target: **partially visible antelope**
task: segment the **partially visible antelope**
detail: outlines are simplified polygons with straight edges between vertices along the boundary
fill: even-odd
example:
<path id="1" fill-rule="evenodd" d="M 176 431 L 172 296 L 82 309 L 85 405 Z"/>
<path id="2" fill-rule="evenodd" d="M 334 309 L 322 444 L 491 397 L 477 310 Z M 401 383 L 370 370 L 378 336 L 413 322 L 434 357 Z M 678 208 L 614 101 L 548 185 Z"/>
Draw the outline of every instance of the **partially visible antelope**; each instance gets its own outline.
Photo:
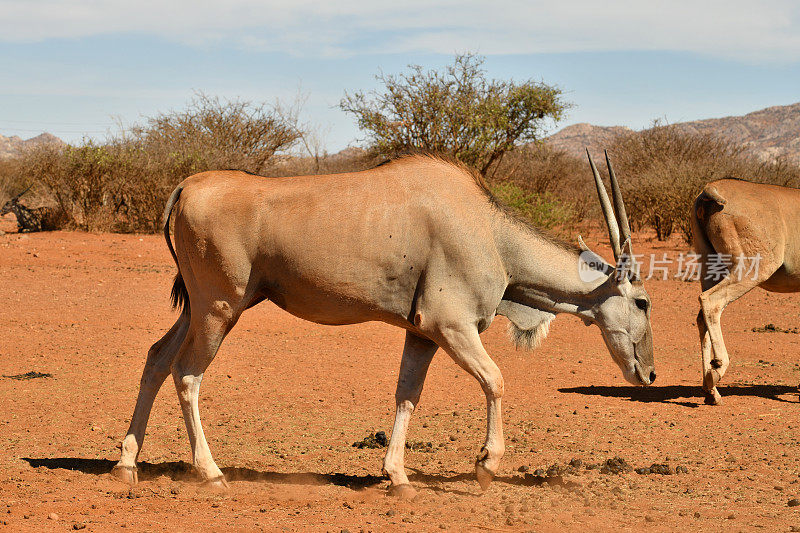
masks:
<path id="1" fill-rule="evenodd" d="M 726 306 L 757 286 L 773 292 L 800 292 L 800 190 L 772 185 L 760 184 L 734 179 L 722 179 L 706 185 L 695 201 L 692 214 L 693 246 L 701 261 L 701 281 L 700 310 L 697 321 L 701 342 L 703 374 L 703 386 L 706 404 L 719 404 L 721 400 L 717 385 L 728 368 L 729 358 L 722 334 L 720 320 L 722 312 Z M 709 274 L 712 258 L 725 264 L 726 274 L 718 278 Z"/>
<path id="2" fill-rule="evenodd" d="M 30 208 L 21 203 L 19 199 L 33 187 L 30 186 L 21 192 L 9 199 L 0 209 L 0 217 L 13 212 L 17 220 L 18 232 L 32 232 L 47 231 L 56 229 L 60 226 L 58 214 L 55 209 L 46 206 L 35 208 Z"/>
<path id="3" fill-rule="evenodd" d="M 439 346 L 480 383 L 487 400 L 487 433 L 475 464 L 478 482 L 486 490 L 497 470 L 504 451 L 501 411 L 504 382 L 500 371 L 485 350 L 479 336 L 498 314 L 508 317 L 515 342 L 531 348 L 545 337 L 555 314 L 570 313 L 598 326 L 613 358 L 627 380 L 636 385 L 648 385 L 655 379 L 649 313 L 649 298 L 629 261 L 620 261 L 615 268 L 588 251 L 584 256 L 601 271 L 579 272 L 580 249 L 557 241 L 510 215 L 495 203 L 478 176 L 461 166 L 434 156 L 416 155 L 397 159 L 366 171 L 333 175 L 267 178 L 236 171 L 203 172 L 187 178 L 172 192 L 164 212 L 164 236 L 179 270 L 173 286 L 173 303 L 182 307 L 181 314 L 168 333 L 150 348 L 141 381 L 137 402 L 114 475 L 132 484 L 137 482 L 136 463 L 155 396 L 167 375 L 172 373 L 188 431 L 196 470 L 205 483 L 222 488 L 228 484 L 213 460 L 201 426 L 197 397 L 202 377 L 223 340 L 245 310 L 267 299 L 294 315 L 316 323 L 334 325 L 381 321 L 407 330 L 396 392 L 396 416 L 382 471 L 391 479 L 390 491 L 404 497 L 414 493 L 403 468 L 407 426 L 420 397 L 428 367 Z M 592 167 L 616 258 L 631 257 L 630 231 L 615 176 L 611 180 L 616 215 L 593 162 Z M 174 210 L 174 248 L 170 238 L 169 220 Z"/>

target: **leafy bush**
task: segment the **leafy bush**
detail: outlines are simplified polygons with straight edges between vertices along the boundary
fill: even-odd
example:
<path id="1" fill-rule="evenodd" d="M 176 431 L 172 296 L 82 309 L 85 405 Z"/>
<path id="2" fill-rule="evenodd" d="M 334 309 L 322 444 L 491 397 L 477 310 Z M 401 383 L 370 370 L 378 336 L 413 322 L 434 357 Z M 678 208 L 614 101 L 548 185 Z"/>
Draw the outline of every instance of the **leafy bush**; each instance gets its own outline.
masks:
<path id="1" fill-rule="evenodd" d="M 713 135 L 686 132 L 674 125 L 665 125 L 655 122 L 652 127 L 638 132 L 628 132 L 618 135 L 609 147 L 612 163 L 620 178 L 629 218 L 634 229 L 647 226 L 655 229 L 658 240 L 665 240 L 675 231 L 679 231 L 687 241 L 691 241 L 691 206 L 704 185 L 708 182 L 727 177 L 741 178 L 750 181 L 789 186 L 800 186 L 800 168 L 781 160 L 763 162 L 747 153 L 745 148 Z"/>
<path id="2" fill-rule="evenodd" d="M 381 155 L 388 156 L 415 149 L 447 154 L 477 169 L 484 175 L 520 143 L 535 141 L 540 137 L 547 120 L 559 121 L 568 105 L 561 98 L 561 92 L 558 88 L 530 80 L 523 82 L 488 80 L 482 67 L 483 59 L 473 54 L 461 54 L 444 72 L 423 70 L 421 66 L 410 66 L 410 71 L 397 76 L 380 74 L 376 78 L 383 86 L 383 91 L 347 93 L 340 104 L 341 109 L 355 115 L 359 127 L 367 133 L 367 139 L 373 149 Z"/>
<path id="3" fill-rule="evenodd" d="M 29 183 L 22 178 L 19 169 L 18 160 L 15 158 L 10 158 L 6 159 L 0 159 L 0 206 L 6 203 L 8 199 L 23 191 L 28 187 Z"/>
<path id="4" fill-rule="evenodd" d="M 490 186 L 491 193 L 502 203 L 508 207 L 516 214 L 533 225 L 540 228 L 558 228 L 575 221 L 575 213 L 571 208 L 549 192 L 541 193 L 534 193 L 527 191 L 518 185 L 512 182 L 505 181 L 496 183 Z"/>
<path id="5" fill-rule="evenodd" d="M 18 162 L 20 173 L 43 187 L 55 200 L 71 226 L 91 231 L 98 230 L 155 232 L 160 230 L 163 208 L 169 194 L 176 185 L 191 174 L 212 169 L 239 169 L 252 172 L 264 172 L 278 151 L 288 149 L 302 134 L 298 126 L 296 109 L 287 109 L 277 106 L 256 105 L 238 100 L 224 101 L 199 94 L 184 111 L 160 115 L 115 136 L 103 144 L 88 140 L 77 146 L 42 145 L 25 152 Z"/>
<path id="6" fill-rule="evenodd" d="M 499 180 L 510 182 L 526 192 L 556 200 L 572 213 L 571 218 L 574 223 L 584 219 L 590 211 L 596 210 L 597 201 L 584 201 L 595 193 L 593 184 L 587 163 L 562 150 L 555 149 L 545 144 L 533 143 L 521 147 L 506 156 L 493 174 L 492 181 Z"/>
<path id="7" fill-rule="evenodd" d="M 263 103 L 257 105 L 241 100 L 222 100 L 199 92 L 184 111 L 167 113 L 148 119 L 144 125 L 133 126 L 129 140 L 145 153 L 154 155 L 163 160 L 170 159 L 173 166 L 190 169 L 195 172 L 213 169 L 237 169 L 259 174 L 265 170 L 270 159 L 279 151 L 288 149 L 302 136 L 298 126 L 298 106 L 286 107 L 279 104 L 272 106 Z"/>

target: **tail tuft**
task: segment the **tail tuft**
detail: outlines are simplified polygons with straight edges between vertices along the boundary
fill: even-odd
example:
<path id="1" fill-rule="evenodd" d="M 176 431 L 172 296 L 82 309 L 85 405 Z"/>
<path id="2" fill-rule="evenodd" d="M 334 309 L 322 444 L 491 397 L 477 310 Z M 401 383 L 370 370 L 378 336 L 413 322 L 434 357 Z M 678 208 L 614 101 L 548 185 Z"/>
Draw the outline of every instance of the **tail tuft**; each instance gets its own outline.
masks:
<path id="1" fill-rule="evenodd" d="M 169 250 L 178 269 L 178 273 L 176 274 L 171 292 L 171 300 L 173 309 L 179 307 L 182 313 L 189 313 L 189 308 L 188 304 L 189 298 L 185 283 L 180 272 L 180 267 L 177 256 L 170 237 L 170 218 L 172 210 L 178 200 L 183 188 L 182 184 L 177 186 L 170 196 L 165 207 L 163 218 L 164 222 L 163 233 Z"/>
<path id="2" fill-rule="evenodd" d="M 188 293 L 183 279 L 180 272 L 175 277 L 171 293 L 171 302 L 173 308 L 179 308 L 182 313 L 188 311 L 187 302 L 188 304 Z"/>

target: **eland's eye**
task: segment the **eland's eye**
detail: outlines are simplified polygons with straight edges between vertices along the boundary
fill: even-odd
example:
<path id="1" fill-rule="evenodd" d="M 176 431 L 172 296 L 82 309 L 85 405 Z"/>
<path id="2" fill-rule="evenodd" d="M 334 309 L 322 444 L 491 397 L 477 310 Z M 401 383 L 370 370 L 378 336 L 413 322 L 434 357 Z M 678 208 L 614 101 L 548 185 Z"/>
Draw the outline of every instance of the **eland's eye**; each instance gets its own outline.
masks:
<path id="1" fill-rule="evenodd" d="M 645 299 L 636 299 L 635 302 L 637 307 L 643 311 L 647 311 L 649 305 L 647 300 Z"/>

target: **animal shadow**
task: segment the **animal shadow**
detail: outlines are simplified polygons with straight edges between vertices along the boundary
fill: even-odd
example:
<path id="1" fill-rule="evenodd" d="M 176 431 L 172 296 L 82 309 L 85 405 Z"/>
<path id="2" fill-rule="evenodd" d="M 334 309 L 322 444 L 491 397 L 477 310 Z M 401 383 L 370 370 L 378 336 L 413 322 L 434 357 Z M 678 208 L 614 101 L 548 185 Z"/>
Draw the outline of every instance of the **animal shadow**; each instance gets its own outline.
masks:
<path id="1" fill-rule="evenodd" d="M 557 389 L 562 393 L 567 393 L 628 399 L 630 401 L 647 403 L 662 402 L 668 402 L 689 407 L 698 407 L 702 402 L 703 394 L 701 388 L 697 386 L 679 385 L 641 387 L 623 386 L 593 386 L 586 386 L 563 388 Z M 744 384 L 719 386 L 719 390 L 723 398 L 736 396 L 751 397 L 758 397 L 770 400 L 789 403 L 797 403 L 797 400 L 783 398 L 784 394 L 798 394 L 798 388 L 784 385 Z M 698 399 L 698 401 L 673 401 L 685 399 Z"/>
<path id="2" fill-rule="evenodd" d="M 240 481 L 316 486 L 329 485 L 345 487 L 354 490 L 361 490 L 389 483 L 385 477 L 373 475 L 353 475 L 342 473 L 323 474 L 317 473 L 285 473 L 264 471 L 243 467 L 223 467 L 222 471 L 229 482 Z M 102 475 L 110 473 L 116 462 L 106 459 L 65 458 L 23 458 L 32 468 L 65 469 L 92 475 Z M 146 481 L 165 476 L 175 481 L 200 481 L 191 464 L 181 461 L 156 463 L 138 462 L 138 475 L 140 481 Z M 435 492 L 457 493 L 466 495 L 474 493 L 455 489 L 449 485 L 460 482 L 474 483 L 476 493 L 480 493 L 473 473 L 428 474 L 415 470 L 409 477 L 412 482 L 418 483 Z M 495 482 L 524 486 L 539 486 L 545 484 L 559 484 L 559 479 L 534 478 L 529 475 L 496 476 Z"/>
<path id="3" fill-rule="evenodd" d="M 357 489 L 361 489 L 376 485 L 384 481 L 382 477 L 370 475 L 357 476 L 340 473 L 327 474 L 309 473 L 290 473 L 268 472 L 242 467 L 227 467 L 221 469 L 228 481 L 240 481 L 263 482 L 282 484 L 322 485 L 329 484 Z M 44 467 L 50 469 L 67 469 L 93 475 L 109 474 L 117 462 L 106 459 L 66 458 L 22 458 L 33 468 Z M 156 463 L 138 462 L 138 477 L 141 482 L 164 476 L 176 481 L 200 481 L 191 464 L 183 461 Z"/>

